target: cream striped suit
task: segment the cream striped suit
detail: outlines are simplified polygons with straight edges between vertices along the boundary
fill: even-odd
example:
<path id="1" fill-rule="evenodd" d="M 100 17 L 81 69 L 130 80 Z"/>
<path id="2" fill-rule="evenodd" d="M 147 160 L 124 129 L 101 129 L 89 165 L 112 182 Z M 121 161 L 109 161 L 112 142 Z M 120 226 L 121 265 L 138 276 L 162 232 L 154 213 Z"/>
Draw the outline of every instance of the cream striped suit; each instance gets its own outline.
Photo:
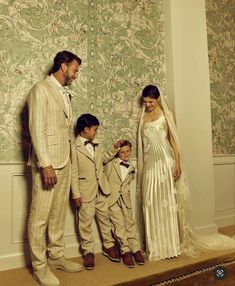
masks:
<path id="1" fill-rule="evenodd" d="M 31 252 L 32 265 L 35 271 L 46 266 L 46 249 L 50 257 L 55 259 L 63 256 L 64 246 L 63 238 L 64 234 L 64 226 L 67 208 L 71 177 L 71 167 L 70 156 L 72 133 L 71 123 L 72 121 L 72 114 L 71 105 L 69 102 L 69 110 L 66 110 L 62 95 L 50 76 L 35 84 L 28 95 L 29 119 L 29 127 L 32 144 L 29 157 L 28 165 L 32 166 L 32 177 L 33 181 L 32 200 L 28 228 L 29 244 Z M 43 189 L 40 168 L 52 165 L 57 175 L 57 183 L 52 189 L 48 190 Z M 48 247 L 46 247 L 44 239 L 46 230 L 48 230 Z"/>
<path id="2" fill-rule="evenodd" d="M 135 170 L 132 164 L 130 164 L 126 177 L 123 179 L 121 174 L 120 163 L 119 158 L 116 158 L 106 164 L 104 168 L 105 170 L 105 174 L 109 183 L 111 192 L 109 198 L 110 213 L 110 217 L 114 234 L 118 241 L 120 245 L 121 253 L 123 254 L 130 251 L 134 253 L 140 250 L 140 244 L 138 239 L 134 220 L 132 216 L 132 209 L 130 193 L 130 186 L 131 182 L 134 178 Z"/>

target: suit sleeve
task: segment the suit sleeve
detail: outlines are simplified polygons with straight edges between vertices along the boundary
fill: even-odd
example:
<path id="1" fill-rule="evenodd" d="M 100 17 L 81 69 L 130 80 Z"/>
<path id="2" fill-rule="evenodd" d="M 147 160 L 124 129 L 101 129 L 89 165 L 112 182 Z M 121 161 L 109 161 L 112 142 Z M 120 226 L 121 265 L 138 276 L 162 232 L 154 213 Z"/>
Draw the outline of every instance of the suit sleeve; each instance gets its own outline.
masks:
<path id="1" fill-rule="evenodd" d="M 32 89 L 29 94 L 28 98 L 29 118 L 29 128 L 32 142 L 38 161 L 39 167 L 44 167 L 52 165 L 48 148 L 47 137 L 47 114 L 48 98 L 48 94 L 46 88 L 42 86 L 36 84 Z"/>
<path id="2" fill-rule="evenodd" d="M 114 158 L 117 153 L 119 149 L 111 148 L 110 150 L 106 151 L 102 150 L 102 156 L 103 154 L 102 160 L 103 158 L 103 164 L 105 164 L 112 160 L 113 158 L 114 160 Z"/>
<path id="3" fill-rule="evenodd" d="M 109 162 L 105 164 L 104 167 L 104 172 L 107 179 L 108 179 L 111 172 L 111 162 Z"/>
<path id="4" fill-rule="evenodd" d="M 73 143 L 71 149 L 72 159 L 71 157 L 72 165 L 71 183 L 71 188 L 73 200 L 74 199 L 81 197 L 79 190 L 78 177 L 78 160 L 75 147 Z"/>

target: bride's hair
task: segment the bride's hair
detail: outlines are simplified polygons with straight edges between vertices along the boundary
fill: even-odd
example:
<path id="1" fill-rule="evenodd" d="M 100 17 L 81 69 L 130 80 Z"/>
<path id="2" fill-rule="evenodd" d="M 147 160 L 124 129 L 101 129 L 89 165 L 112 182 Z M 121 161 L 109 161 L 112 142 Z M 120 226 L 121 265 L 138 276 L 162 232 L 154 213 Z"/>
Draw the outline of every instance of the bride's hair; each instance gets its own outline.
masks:
<path id="1" fill-rule="evenodd" d="M 143 103 L 143 98 L 144 98 L 148 97 L 153 98 L 157 100 L 159 98 L 160 94 L 160 92 L 157 86 L 152 85 L 148 85 L 143 89 L 142 94 L 140 98 L 140 105 L 144 104 Z"/>

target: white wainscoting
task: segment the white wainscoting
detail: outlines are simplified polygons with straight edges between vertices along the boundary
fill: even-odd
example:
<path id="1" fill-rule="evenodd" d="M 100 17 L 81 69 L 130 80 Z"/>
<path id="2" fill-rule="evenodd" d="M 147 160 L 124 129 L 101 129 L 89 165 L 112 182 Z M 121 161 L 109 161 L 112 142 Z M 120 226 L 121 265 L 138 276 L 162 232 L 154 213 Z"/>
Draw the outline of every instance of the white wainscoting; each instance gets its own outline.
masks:
<path id="1" fill-rule="evenodd" d="M 27 224 L 31 199 L 31 170 L 22 163 L 0 163 L 0 177 L 1 181 L 0 190 L 0 240 L 0 271 L 24 266 L 30 264 L 30 259 L 27 238 Z M 75 216 L 75 212 L 72 200 L 70 200 L 65 227 L 65 242 L 66 246 L 65 253 L 65 257 L 76 257 L 80 256 L 79 249 L 79 242 L 76 229 Z M 94 237 L 96 245 L 95 249 L 96 253 L 101 251 L 101 245 L 97 228 L 94 221 L 93 229 L 94 231 Z M 132 200 L 134 205 L 135 197 L 135 180 L 131 186 Z M 133 163 L 135 166 L 135 159 Z"/>
<path id="2" fill-rule="evenodd" d="M 215 221 L 219 228 L 220 227 L 231 225 L 235 225 L 235 156 L 222 156 L 218 157 L 214 157 L 213 161 L 214 165 L 214 169 L 215 191 Z"/>
<path id="3" fill-rule="evenodd" d="M 24 266 L 30 263 L 27 239 L 27 223 L 31 198 L 31 175 L 30 169 L 21 163 L 7 164 L 0 163 L 0 177 L 1 181 L 0 190 L 0 270 L 10 269 Z M 235 186 L 235 157 L 215 157 L 214 162 L 215 192 L 216 207 L 215 216 L 215 221 L 219 227 L 235 224 L 235 196 L 234 192 Z M 74 209 L 72 202 L 70 201 L 65 228 L 65 240 L 66 246 L 65 255 L 68 257 L 75 257 L 80 256 L 78 237 L 76 231 Z M 94 222 L 94 235 L 96 243 L 96 252 L 101 252 L 101 246 L 97 229 Z M 133 209 L 135 204 L 135 180 L 131 187 Z M 135 159 L 133 163 L 135 166 Z"/>

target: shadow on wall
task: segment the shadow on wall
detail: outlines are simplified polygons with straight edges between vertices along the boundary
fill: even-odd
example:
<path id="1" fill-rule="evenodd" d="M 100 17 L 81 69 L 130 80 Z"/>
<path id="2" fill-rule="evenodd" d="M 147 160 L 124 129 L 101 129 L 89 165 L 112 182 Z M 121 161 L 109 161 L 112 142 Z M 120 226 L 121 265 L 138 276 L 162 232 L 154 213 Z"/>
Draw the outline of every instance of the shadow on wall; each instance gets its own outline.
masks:
<path id="1" fill-rule="evenodd" d="M 27 102 L 25 102 L 21 111 L 20 115 L 20 119 L 21 131 L 20 138 L 21 142 L 20 143 L 21 147 L 21 151 L 22 161 L 27 162 L 29 153 L 31 140 L 30 135 L 28 124 L 29 122 L 29 114 Z"/>
<path id="2" fill-rule="evenodd" d="M 30 211 L 30 207 L 32 196 L 32 183 L 31 168 L 27 165 L 28 157 L 30 149 L 31 141 L 28 123 L 29 123 L 29 112 L 26 100 L 21 111 L 20 116 L 21 133 L 20 136 L 21 153 L 22 161 L 25 162 L 23 169 L 23 173 L 22 175 L 25 193 L 24 200 L 22 203 L 22 217 L 21 232 L 23 244 L 22 245 L 22 251 L 24 254 L 25 265 L 30 265 L 30 255 L 28 241 L 28 220 Z"/>

